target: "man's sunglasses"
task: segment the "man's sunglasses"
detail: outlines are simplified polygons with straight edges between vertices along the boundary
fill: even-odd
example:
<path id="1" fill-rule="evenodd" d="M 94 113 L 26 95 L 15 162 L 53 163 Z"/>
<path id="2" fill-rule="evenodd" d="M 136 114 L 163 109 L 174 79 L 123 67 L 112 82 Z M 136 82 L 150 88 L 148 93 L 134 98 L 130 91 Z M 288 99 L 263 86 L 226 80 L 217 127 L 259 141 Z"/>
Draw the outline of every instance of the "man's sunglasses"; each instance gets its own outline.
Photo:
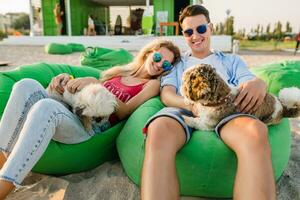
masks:
<path id="1" fill-rule="evenodd" d="M 208 25 L 209 24 L 202 24 L 196 27 L 196 31 L 200 34 L 202 34 L 206 33 Z M 194 30 L 190 28 L 191 29 L 187 29 L 183 31 L 183 33 L 185 37 L 190 37 L 194 34 Z"/>
<path id="2" fill-rule="evenodd" d="M 172 65 L 169 61 L 165 60 L 164 60 L 161 67 L 162 67 L 164 71 L 168 71 L 172 69 Z M 157 52 L 156 51 L 153 55 L 153 61 L 157 63 L 161 61 L 162 60 L 162 56 L 161 53 Z"/>

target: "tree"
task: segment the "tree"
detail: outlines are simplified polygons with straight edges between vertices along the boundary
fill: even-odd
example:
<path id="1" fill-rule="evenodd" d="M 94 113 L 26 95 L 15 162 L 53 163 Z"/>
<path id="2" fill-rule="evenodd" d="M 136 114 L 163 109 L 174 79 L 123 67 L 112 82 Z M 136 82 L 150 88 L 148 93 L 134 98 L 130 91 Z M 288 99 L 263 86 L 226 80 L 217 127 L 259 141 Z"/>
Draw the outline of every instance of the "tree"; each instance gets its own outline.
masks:
<path id="1" fill-rule="evenodd" d="M 266 28 L 266 34 L 269 35 L 270 33 L 270 23 L 269 23 Z"/>
<path id="2" fill-rule="evenodd" d="M 13 21 L 12 25 L 12 29 L 13 28 L 17 30 L 25 30 L 23 29 L 27 30 L 30 29 L 30 24 L 29 15 L 27 14 L 21 14 L 17 19 Z"/>
<path id="3" fill-rule="evenodd" d="M 234 35 L 234 18 L 235 17 L 231 16 L 227 18 L 225 22 L 225 34 L 228 35 Z"/>
<path id="4" fill-rule="evenodd" d="M 215 34 L 218 35 L 219 35 L 219 29 L 220 31 L 219 24 L 216 24 L 214 31 Z"/>
<path id="5" fill-rule="evenodd" d="M 275 25 L 274 31 L 273 32 L 273 36 L 278 40 L 280 40 L 282 38 L 283 34 L 282 29 L 282 25 L 280 21 L 278 21 Z"/>
<path id="6" fill-rule="evenodd" d="M 258 37 L 260 34 L 260 24 L 258 24 L 256 30 L 255 28 L 255 32 L 257 35 Z"/>
<path id="7" fill-rule="evenodd" d="M 291 33 L 292 31 L 292 27 L 291 27 L 289 22 L 286 22 L 286 27 L 285 32 L 287 32 Z"/>

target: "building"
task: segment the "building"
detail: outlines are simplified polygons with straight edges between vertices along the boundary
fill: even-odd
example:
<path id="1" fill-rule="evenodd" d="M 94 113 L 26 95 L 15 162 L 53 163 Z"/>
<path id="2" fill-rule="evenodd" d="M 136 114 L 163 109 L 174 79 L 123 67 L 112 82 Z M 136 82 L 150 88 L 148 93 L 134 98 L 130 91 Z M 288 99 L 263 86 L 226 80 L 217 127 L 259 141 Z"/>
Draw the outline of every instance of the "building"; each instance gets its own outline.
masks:
<path id="1" fill-rule="evenodd" d="M 62 31 L 62 35 L 76 36 L 85 35 L 88 22 L 88 16 L 92 15 L 94 19 L 97 35 L 101 35 L 103 34 L 107 35 L 115 34 L 117 26 L 121 27 L 121 35 L 132 35 L 141 33 L 141 21 L 144 10 L 150 9 L 153 15 L 153 19 L 155 25 L 153 29 L 156 34 L 158 31 L 158 21 L 164 21 L 171 22 L 178 21 L 179 11 L 187 5 L 203 2 L 198 0 L 30 0 L 30 11 L 31 31 L 31 35 L 39 35 L 52 36 L 57 34 L 54 13 L 53 11 L 56 3 L 59 3 L 63 13 L 62 18 L 63 26 Z M 126 12 L 119 13 L 120 15 L 119 19 L 115 21 L 116 15 L 114 11 L 117 8 L 127 8 L 128 17 L 122 17 L 120 16 Z M 164 31 L 169 35 L 173 35 L 173 26 Z"/>
<path id="2" fill-rule="evenodd" d="M 0 30 L 3 32 L 7 32 L 11 30 L 11 25 L 12 27 L 13 22 L 21 16 L 27 13 L 7 13 L 4 15 L 0 14 Z"/>

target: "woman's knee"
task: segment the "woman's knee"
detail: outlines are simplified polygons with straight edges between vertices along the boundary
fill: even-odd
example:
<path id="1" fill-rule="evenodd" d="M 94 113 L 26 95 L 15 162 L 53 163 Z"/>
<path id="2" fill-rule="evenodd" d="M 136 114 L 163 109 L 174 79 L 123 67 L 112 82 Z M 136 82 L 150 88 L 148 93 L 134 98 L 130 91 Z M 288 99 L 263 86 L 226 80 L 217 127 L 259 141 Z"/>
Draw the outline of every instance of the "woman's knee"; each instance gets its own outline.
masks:
<path id="1" fill-rule="evenodd" d="M 227 123 L 221 131 L 221 136 L 225 143 L 227 143 L 230 147 L 235 148 L 252 149 L 257 151 L 262 149 L 267 150 L 269 149 L 268 134 L 268 129 L 266 125 L 262 122 L 260 120 L 254 119 L 247 117 L 239 117 Z"/>
<path id="2" fill-rule="evenodd" d="M 61 106 L 60 103 L 54 100 L 49 98 L 45 98 L 40 100 L 33 105 L 29 113 L 29 116 L 31 113 L 35 113 L 36 114 L 37 112 L 42 114 L 43 115 L 44 115 L 58 111 L 58 108 Z"/>
<path id="3" fill-rule="evenodd" d="M 151 146 L 151 149 L 160 150 L 167 150 L 171 151 L 176 152 L 184 145 L 186 138 L 184 130 L 179 123 L 175 120 L 171 118 L 167 117 L 159 117 L 151 122 L 148 128 L 147 140 L 146 141 L 146 146 Z"/>
<path id="4" fill-rule="evenodd" d="M 19 93 L 28 93 L 30 91 L 36 90 L 36 88 L 44 89 L 43 88 L 43 86 L 37 81 L 33 79 L 25 78 L 15 83 L 13 87 L 13 91 L 17 91 Z"/>

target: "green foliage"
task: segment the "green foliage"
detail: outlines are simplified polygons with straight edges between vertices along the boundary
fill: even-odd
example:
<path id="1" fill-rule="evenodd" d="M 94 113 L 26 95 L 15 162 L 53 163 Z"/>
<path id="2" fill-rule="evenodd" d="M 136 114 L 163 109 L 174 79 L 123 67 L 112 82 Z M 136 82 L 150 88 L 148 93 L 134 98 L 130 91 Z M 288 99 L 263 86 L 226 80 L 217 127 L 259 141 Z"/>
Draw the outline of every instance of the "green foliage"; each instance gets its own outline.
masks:
<path id="1" fill-rule="evenodd" d="M 6 37 L 7 37 L 7 34 L 1 30 L 0 31 L 0 40 L 1 40 Z"/>
<path id="2" fill-rule="evenodd" d="M 30 24 L 29 15 L 27 14 L 23 14 L 21 15 L 15 20 L 14 20 L 12 24 L 12 28 L 16 29 L 17 30 L 25 30 L 23 29 L 27 30 L 30 29 Z"/>
<path id="3" fill-rule="evenodd" d="M 279 20 L 275 25 L 273 33 L 273 38 L 278 40 L 282 38 L 283 34 L 282 28 L 282 24 Z"/>
<path id="4" fill-rule="evenodd" d="M 292 31 L 292 27 L 291 27 L 289 22 L 286 22 L 286 28 L 285 32 L 287 32 L 291 33 Z"/>
<path id="5" fill-rule="evenodd" d="M 234 18 L 235 17 L 231 16 L 227 18 L 225 22 L 224 29 L 225 27 L 225 33 L 226 35 L 230 35 L 233 36 L 234 34 Z"/>
<path id="6" fill-rule="evenodd" d="M 257 50 L 268 51 L 272 51 L 286 49 L 293 49 L 295 46 L 295 41 L 285 41 L 271 40 L 267 41 L 257 40 L 241 40 L 240 43 L 240 49 L 247 50 Z"/>

